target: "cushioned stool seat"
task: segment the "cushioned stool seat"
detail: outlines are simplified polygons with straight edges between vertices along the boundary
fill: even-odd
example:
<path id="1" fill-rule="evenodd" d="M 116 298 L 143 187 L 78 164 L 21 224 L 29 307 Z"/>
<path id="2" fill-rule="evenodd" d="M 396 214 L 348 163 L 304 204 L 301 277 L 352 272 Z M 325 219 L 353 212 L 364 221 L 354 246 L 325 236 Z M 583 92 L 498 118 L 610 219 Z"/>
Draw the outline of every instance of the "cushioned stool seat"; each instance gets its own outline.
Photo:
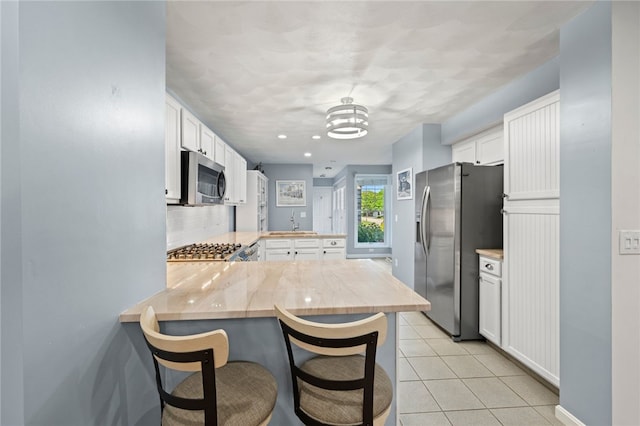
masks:
<path id="1" fill-rule="evenodd" d="M 393 385 L 389 377 L 382 367 L 375 362 L 377 347 L 384 343 L 387 331 L 387 319 L 383 312 L 364 319 L 346 323 L 330 324 L 311 321 L 297 317 L 277 304 L 274 308 L 282 330 L 288 357 L 292 382 L 295 415 L 306 425 L 317 426 L 383 426 L 390 413 L 393 396 Z M 292 345 L 316 356 L 303 362 L 298 366 Z"/>
<path id="2" fill-rule="evenodd" d="M 156 384 L 160 399 L 162 426 L 266 426 L 269 422 L 276 404 L 277 390 L 277 382 L 269 371 L 257 363 L 242 361 L 228 362 L 229 344 L 226 332 L 220 329 L 198 334 L 182 336 L 174 336 L 162 334 L 153 307 L 149 306 L 141 314 L 140 323 L 147 345 L 151 352 L 156 374 Z M 163 386 L 160 365 L 166 369 L 193 373 L 185 378 L 169 393 Z"/>
<path id="3" fill-rule="evenodd" d="M 277 384 L 270 372 L 260 365 L 252 362 L 230 362 L 216 370 L 217 408 L 218 424 L 228 426 L 261 425 L 270 415 L 275 405 L 277 393 Z M 167 405 L 163 411 L 162 426 L 202 426 L 204 422 L 204 412 L 186 410 Z M 203 397 L 201 371 L 191 375 L 174 388 L 172 395 L 194 399 Z"/>
<path id="4" fill-rule="evenodd" d="M 314 419 L 337 425 L 351 425 L 358 424 L 362 421 L 363 399 L 363 390 L 339 391 L 332 391 L 316 387 L 300 380 L 300 408 Z M 302 364 L 300 369 L 317 377 L 333 380 L 353 380 L 363 376 L 364 372 L 365 358 L 359 354 L 354 356 L 334 357 L 320 356 L 312 359 Z M 373 417 L 378 417 L 391 406 L 393 395 L 393 386 L 387 373 L 376 363 L 373 392 Z"/>

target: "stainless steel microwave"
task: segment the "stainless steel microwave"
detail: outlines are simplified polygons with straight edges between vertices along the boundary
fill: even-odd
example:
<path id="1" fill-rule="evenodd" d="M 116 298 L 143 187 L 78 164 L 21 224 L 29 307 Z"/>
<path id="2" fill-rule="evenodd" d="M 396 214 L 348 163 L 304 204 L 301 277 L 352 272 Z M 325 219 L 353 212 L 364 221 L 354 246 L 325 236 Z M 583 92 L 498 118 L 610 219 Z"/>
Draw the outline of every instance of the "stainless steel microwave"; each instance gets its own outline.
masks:
<path id="1" fill-rule="evenodd" d="M 216 163 L 198 152 L 181 151 L 181 204 L 195 206 L 200 205 L 223 204 L 224 198 L 226 187 L 224 171 L 224 167 Z"/>

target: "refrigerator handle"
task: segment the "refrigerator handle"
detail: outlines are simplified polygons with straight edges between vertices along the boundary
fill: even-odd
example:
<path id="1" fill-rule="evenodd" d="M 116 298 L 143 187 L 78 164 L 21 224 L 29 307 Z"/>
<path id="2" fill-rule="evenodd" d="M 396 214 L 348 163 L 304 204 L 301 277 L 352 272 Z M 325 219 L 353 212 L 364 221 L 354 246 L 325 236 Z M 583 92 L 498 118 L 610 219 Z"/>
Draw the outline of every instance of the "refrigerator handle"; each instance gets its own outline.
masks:
<path id="1" fill-rule="evenodd" d="M 421 219 L 419 228 L 420 236 L 420 241 L 425 257 L 428 253 L 427 239 L 426 230 L 429 228 L 430 224 L 428 221 L 429 219 L 427 215 L 427 204 L 430 197 L 430 187 L 426 186 L 423 193 L 421 204 Z"/>
<path id="2" fill-rule="evenodd" d="M 430 186 L 427 187 L 425 207 L 426 209 L 426 219 L 427 217 L 425 229 L 426 230 L 425 234 L 426 238 L 425 237 L 426 245 L 426 253 L 428 253 L 430 249 L 431 243 L 431 193 Z"/>

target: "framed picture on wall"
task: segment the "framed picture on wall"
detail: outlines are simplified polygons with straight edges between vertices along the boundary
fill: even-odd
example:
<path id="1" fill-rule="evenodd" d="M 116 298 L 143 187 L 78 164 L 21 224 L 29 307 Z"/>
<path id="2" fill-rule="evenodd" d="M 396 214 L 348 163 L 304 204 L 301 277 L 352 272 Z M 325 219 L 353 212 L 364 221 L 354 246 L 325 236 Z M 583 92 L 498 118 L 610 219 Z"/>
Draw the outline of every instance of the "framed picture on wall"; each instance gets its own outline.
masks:
<path id="1" fill-rule="evenodd" d="M 397 190 L 397 200 L 409 200 L 413 198 L 412 168 L 408 168 L 397 172 L 397 180 L 396 184 Z"/>
<path id="2" fill-rule="evenodd" d="M 276 180 L 276 207 L 287 207 L 306 206 L 306 190 L 305 186 L 306 182 L 303 180 Z"/>

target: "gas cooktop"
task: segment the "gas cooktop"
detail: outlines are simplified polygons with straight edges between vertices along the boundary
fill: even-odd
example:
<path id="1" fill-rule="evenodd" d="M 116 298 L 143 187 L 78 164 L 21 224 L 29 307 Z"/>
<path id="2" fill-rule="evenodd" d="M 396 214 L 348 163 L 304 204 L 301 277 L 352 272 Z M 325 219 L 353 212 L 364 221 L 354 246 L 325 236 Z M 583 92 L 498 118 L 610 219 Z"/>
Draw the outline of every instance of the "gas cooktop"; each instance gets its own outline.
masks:
<path id="1" fill-rule="evenodd" d="M 241 244 L 237 243 L 198 243 L 181 247 L 171 250 L 167 253 L 167 261 L 226 261 L 230 259 L 234 253 L 241 249 Z"/>

